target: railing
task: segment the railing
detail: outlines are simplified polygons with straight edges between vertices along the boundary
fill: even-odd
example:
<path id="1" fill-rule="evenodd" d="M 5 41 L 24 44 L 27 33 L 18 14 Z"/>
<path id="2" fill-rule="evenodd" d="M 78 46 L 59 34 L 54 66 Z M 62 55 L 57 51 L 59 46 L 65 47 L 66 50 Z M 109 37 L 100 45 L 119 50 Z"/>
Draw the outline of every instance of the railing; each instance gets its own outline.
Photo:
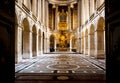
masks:
<path id="1" fill-rule="evenodd" d="M 98 6 L 97 11 L 101 11 L 105 6 L 105 3 L 103 3 L 99 8 Z"/>
<path id="2" fill-rule="evenodd" d="M 23 4 L 22 3 L 22 8 L 28 13 L 30 14 L 30 10 Z"/>

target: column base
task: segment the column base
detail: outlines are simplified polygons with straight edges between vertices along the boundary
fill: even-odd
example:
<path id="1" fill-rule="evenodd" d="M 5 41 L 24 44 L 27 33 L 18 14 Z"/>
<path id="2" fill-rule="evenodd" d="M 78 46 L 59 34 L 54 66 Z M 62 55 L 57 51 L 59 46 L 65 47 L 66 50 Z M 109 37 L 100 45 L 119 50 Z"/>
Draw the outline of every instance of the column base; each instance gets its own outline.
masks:
<path id="1" fill-rule="evenodd" d="M 22 55 L 20 54 L 18 54 L 15 60 L 15 62 L 16 64 L 22 61 Z"/>
<path id="2" fill-rule="evenodd" d="M 24 59 L 28 59 L 32 58 L 32 54 L 30 53 L 23 53 L 22 58 Z"/>
<path id="3" fill-rule="evenodd" d="M 88 50 L 86 48 L 85 52 L 85 55 L 88 55 Z"/>
<path id="4" fill-rule="evenodd" d="M 88 56 L 93 57 L 95 57 L 95 54 L 94 56 L 95 52 L 94 50 L 89 50 L 88 52 Z"/>
<path id="5" fill-rule="evenodd" d="M 95 57 L 98 59 L 105 59 L 105 55 L 104 50 L 97 50 L 99 51 L 95 52 Z"/>

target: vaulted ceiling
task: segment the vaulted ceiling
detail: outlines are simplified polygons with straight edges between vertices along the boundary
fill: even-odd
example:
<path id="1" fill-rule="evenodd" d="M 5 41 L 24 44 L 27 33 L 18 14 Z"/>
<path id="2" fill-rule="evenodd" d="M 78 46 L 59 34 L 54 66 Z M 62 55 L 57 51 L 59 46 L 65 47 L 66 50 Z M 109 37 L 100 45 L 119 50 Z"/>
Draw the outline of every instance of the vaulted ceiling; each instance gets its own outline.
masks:
<path id="1" fill-rule="evenodd" d="M 60 5 L 65 5 L 77 3 L 77 0 L 47 0 L 50 2 L 48 3 Z"/>

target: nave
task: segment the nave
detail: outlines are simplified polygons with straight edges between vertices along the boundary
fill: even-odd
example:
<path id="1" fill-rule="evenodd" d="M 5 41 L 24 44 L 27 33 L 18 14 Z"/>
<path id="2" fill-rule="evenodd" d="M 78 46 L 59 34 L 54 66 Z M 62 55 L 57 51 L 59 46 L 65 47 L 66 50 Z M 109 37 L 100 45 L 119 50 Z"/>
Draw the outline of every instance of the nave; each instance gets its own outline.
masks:
<path id="1" fill-rule="evenodd" d="M 15 73 L 16 81 L 15 83 L 49 83 L 69 83 L 67 82 L 74 83 L 105 83 L 105 73 L 106 75 L 105 68 L 105 60 L 100 59 L 96 59 L 88 56 L 83 56 L 83 54 L 67 53 L 56 53 L 52 54 L 44 54 L 37 57 L 31 58 L 33 59 L 28 59 L 24 60 L 21 62 L 17 64 L 15 64 L 15 69 L 16 75 Z"/>

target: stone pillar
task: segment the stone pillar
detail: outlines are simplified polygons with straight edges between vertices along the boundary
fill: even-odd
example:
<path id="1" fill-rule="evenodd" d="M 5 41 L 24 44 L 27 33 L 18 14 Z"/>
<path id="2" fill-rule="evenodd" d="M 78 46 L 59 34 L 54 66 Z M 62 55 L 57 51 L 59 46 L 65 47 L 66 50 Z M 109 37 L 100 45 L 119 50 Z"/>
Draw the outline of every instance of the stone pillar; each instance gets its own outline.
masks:
<path id="1" fill-rule="evenodd" d="M 79 38 L 77 38 L 76 41 L 76 52 L 79 53 L 80 43 Z"/>
<path id="2" fill-rule="evenodd" d="M 84 45 L 84 56 L 86 53 L 86 37 L 84 36 L 83 40 L 84 38 L 84 43 L 83 41 Z"/>
<path id="3" fill-rule="evenodd" d="M 72 36 L 70 34 L 70 52 L 72 52 Z"/>
<path id="4" fill-rule="evenodd" d="M 41 21 L 41 0 L 38 0 L 38 21 L 42 22 Z"/>
<path id="5" fill-rule="evenodd" d="M 54 47 L 56 53 L 56 38 L 55 40 L 55 41 L 54 45 L 55 43 Z"/>
<path id="6" fill-rule="evenodd" d="M 47 16 L 47 21 L 46 19 L 47 22 L 46 27 L 47 25 L 47 30 L 49 27 L 49 5 L 47 1 L 46 2 L 46 6 L 47 14 L 46 18 Z M 48 29 L 47 31 L 48 33 Z"/>
<path id="7" fill-rule="evenodd" d="M 96 31 L 95 34 L 95 57 L 99 59 L 104 59 L 105 57 L 104 44 L 104 36 L 103 31 Z"/>
<path id="8" fill-rule="evenodd" d="M 83 0 L 84 2 L 84 11 L 83 9 L 84 13 L 84 20 L 85 18 L 84 23 L 87 21 L 87 0 Z"/>
<path id="9" fill-rule="evenodd" d="M 58 11 L 58 6 L 56 6 L 55 15 L 55 31 L 58 30 L 58 25 L 57 27 L 58 23 L 58 13 L 57 15 Z"/>
<path id="10" fill-rule="evenodd" d="M 45 21 L 46 31 L 49 25 L 49 20 L 48 22 L 49 19 L 49 15 L 48 17 L 49 11 L 48 6 L 49 8 L 48 3 L 49 2 L 45 1 Z"/>
<path id="11" fill-rule="evenodd" d="M 34 32 L 32 32 L 32 53 L 33 57 L 37 56 L 37 34 Z"/>
<path id="12" fill-rule="evenodd" d="M 39 37 L 38 39 L 39 36 L 37 32 L 36 37 L 36 56 L 40 55 L 39 54 L 39 52 L 38 45 L 39 47 L 38 41 Z"/>
<path id="13" fill-rule="evenodd" d="M 52 30 L 55 30 L 55 19 L 54 21 L 55 16 L 54 9 L 50 10 L 52 11 L 52 16 L 51 14 L 52 18 L 52 22 L 51 20 L 52 24 L 51 22 L 52 28 Z"/>
<path id="14" fill-rule="evenodd" d="M 44 32 L 43 42 L 43 46 L 44 46 L 43 52 L 46 53 L 46 42 L 47 44 L 46 39 L 46 33 Z"/>
<path id="15" fill-rule="evenodd" d="M 85 49 L 85 54 L 88 55 L 88 36 L 86 36 L 85 39 L 86 45 L 85 43 L 85 47 L 86 51 Z"/>
<path id="16" fill-rule="evenodd" d="M 79 38 L 79 53 L 81 53 L 82 46 L 81 45 L 82 40 L 83 39 Z"/>
<path id="17" fill-rule="evenodd" d="M 43 13 L 42 17 L 43 21 L 43 25 L 45 26 L 45 16 L 46 18 L 45 13 L 45 0 L 41 0 L 43 1 L 42 4 L 42 9 L 43 7 L 42 11 Z"/>
<path id="18" fill-rule="evenodd" d="M 85 6 L 84 8 L 85 4 L 85 2 L 84 4 L 85 0 L 81 0 L 81 24 L 82 26 L 85 22 Z"/>
<path id="19" fill-rule="evenodd" d="M 81 53 L 84 54 L 84 37 L 82 37 L 81 40 Z"/>
<path id="20" fill-rule="evenodd" d="M 37 0 L 33 0 L 35 1 L 32 1 L 32 11 L 35 16 L 37 15 Z"/>
<path id="21" fill-rule="evenodd" d="M 71 27 L 71 9 L 69 5 L 68 8 L 68 29 L 66 29 L 71 31 L 72 30 Z"/>
<path id="22" fill-rule="evenodd" d="M 48 46 L 46 35 L 44 41 L 45 41 L 44 45 L 45 51 L 43 52 L 47 53 L 47 44 Z"/>
<path id="23" fill-rule="evenodd" d="M 50 42 L 48 37 L 47 39 L 47 53 L 51 52 L 50 51 Z"/>
<path id="24" fill-rule="evenodd" d="M 81 0 L 79 0 L 78 3 L 78 37 L 79 43 L 78 41 L 79 46 L 78 44 L 79 48 L 79 53 L 81 53 L 81 48 L 82 50 L 81 45 L 81 10 L 82 12 L 81 7 Z"/>
<path id="25" fill-rule="evenodd" d="M 41 14 L 40 12 L 41 16 L 41 25 L 43 22 L 43 0 L 41 0 Z"/>
<path id="26" fill-rule="evenodd" d="M 103 58 L 106 58 L 106 41 L 105 30 L 104 31 L 104 51 L 105 57 Z"/>
<path id="27" fill-rule="evenodd" d="M 24 31 L 24 35 L 22 35 L 26 38 L 23 39 L 23 48 L 24 46 L 23 51 L 23 56 L 21 57 L 26 58 L 31 58 L 32 56 L 31 47 L 32 43 L 31 45 L 32 40 L 31 42 L 32 38 L 32 34 L 31 31 Z"/>
<path id="28" fill-rule="evenodd" d="M 15 37 L 16 35 L 15 40 L 15 63 L 19 63 L 22 59 L 22 28 L 18 26 L 14 27 L 16 28 L 15 33 Z"/>
<path id="29" fill-rule="evenodd" d="M 43 42 L 43 32 L 41 30 L 41 54 L 43 54 L 43 45 L 44 47 Z M 41 27 L 42 27 L 42 26 L 41 25 Z"/>
<path id="30" fill-rule="evenodd" d="M 95 45 L 94 40 L 94 34 L 89 34 L 88 37 L 88 56 L 93 57 L 94 57 L 94 51 L 95 53 L 94 45 L 95 47 L 94 43 Z"/>
<path id="31" fill-rule="evenodd" d="M 89 22 L 90 15 L 90 11 L 89 8 L 90 10 L 89 5 L 90 4 L 89 1 L 91 0 L 87 0 L 86 4 L 87 2 L 87 19 Z"/>
<path id="32" fill-rule="evenodd" d="M 94 7 L 95 3 L 94 5 L 94 0 L 90 0 L 90 15 L 92 15 L 93 14 L 95 10 L 95 5 Z"/>
<path id="33" fill-rule="evenodd" d="M 38 37 L 38 49 L 39 53 L 38 53 L 40 56 L 41 52 L 41 32 L 39 32 Z"/>
<path id="34" fill-rule="evenodd" d="M 44 0 L 41 0 L 41 24 L 44 25 Z"/>
<path id="35" fill-rule="evenodd" d="M 30 58 L 32 58 L 32 31 L 30 31 L 29 35 L 30 33 L 29 37 L 30 35 L 30 48 L 29 46 L 30 50 Z"/>
<path id="36" fill-rule="evenodd" d="M 40 43 L 39 41 L 40 45 L 39 50 L 39 54 L 42 54 L 42 36 L 40 36 Z"/>

